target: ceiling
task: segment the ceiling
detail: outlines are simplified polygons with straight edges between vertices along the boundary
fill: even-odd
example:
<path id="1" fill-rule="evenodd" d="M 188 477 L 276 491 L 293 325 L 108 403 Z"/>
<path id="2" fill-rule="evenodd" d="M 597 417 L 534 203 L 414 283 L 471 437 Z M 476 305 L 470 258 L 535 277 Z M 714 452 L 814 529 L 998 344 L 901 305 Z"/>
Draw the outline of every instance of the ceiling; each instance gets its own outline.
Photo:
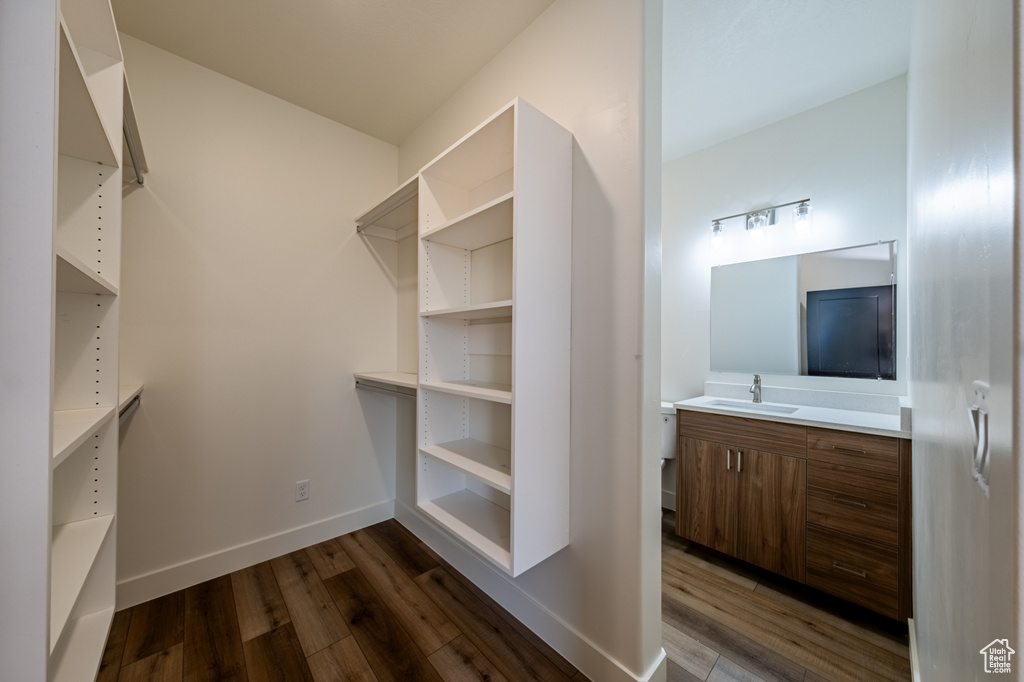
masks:
<path id="1" fill-rule="evenodd" d="M 120 31 L 367 134 L 397 146 L 549 6 L 551 0 L 195 0 L 111 0 Z M 663 156 L 667 161 L 905 73 L 909 51 L 910 0 L 665 0 L 664 23 Z"/>
<path id="2" fill-rule="evenodd" d="M 909 58 L 910 0 L 664 0 L 663 103 L 663 158 L 669 161 L 905 73 Z"/>
<path id="3" fill-rule="evenodd" d="M 551 4 L 551 0 L 208 0 L 112 0 L 117 27 L 125 33 L 191 61 L 379 139 L 398 145 Z"/>

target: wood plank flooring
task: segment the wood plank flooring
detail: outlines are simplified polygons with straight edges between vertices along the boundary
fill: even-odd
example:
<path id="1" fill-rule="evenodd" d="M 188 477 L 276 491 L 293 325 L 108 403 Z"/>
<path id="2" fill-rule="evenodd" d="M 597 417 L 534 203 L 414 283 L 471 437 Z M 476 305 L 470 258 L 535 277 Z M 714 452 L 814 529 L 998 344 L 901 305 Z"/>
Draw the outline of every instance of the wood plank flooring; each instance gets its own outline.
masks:
<path id="1" fill-rule="evenodd" d="M 447 681 L 532 682 L 539 680 L 585 682 L 588 678 L 438 557 L 396 521 L 392 520 L 268 561 L 116 613 L 97 680 L 101 682 L 279 682 L 436 682 Z"/>
<path id="2" fill-rule="evenodd" d="M 690 543 L 674 534 L 674 513 L 664 512 L 662 532 L 662 595 L 663 645 L 668 656 L 668 682 L 836 682 L 907 681 L 911 679 L 906 626 L 820 592 Z"/>
<path id="3" fill-rule="evenodd" d="M 116 613 L 97 682 L 192 682 L 196 681 L 283 682 L 380 682 L 395 681 L 584 682 L 587 677 L 392 519 Z M 674 516 L 668 511 L 662 522 L 663 645 L 668 655 L 668 682 L 837 682 L 910 679 L 905 626 L 686 542 L 673 534 Z"/>

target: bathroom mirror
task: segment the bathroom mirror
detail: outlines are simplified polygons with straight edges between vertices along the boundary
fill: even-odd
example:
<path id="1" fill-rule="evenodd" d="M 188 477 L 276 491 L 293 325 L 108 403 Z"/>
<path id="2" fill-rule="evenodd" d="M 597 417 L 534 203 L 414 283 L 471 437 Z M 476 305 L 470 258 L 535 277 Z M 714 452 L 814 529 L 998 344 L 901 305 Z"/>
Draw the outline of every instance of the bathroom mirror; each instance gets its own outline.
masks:
<path id="1" fill-rule="evenodd" d="M 888 381 L 896 379 L 896 296 L 896 241 L 888 242 L 712 267 L 711 278 L 711 367 L 712 371 L 859 378 Z"/>

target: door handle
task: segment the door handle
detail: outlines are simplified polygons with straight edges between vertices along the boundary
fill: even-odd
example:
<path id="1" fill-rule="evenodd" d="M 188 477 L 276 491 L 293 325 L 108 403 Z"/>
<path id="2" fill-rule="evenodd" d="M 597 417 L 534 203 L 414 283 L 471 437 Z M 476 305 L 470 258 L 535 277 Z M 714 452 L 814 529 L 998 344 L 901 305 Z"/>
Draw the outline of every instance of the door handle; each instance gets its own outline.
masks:
<path id="1" fill-rule="evenodd" d="M 741 472 L 742 470 L 742 453 L 741 451 L 737 451 L 737 472 Z"/>
<path id="2" fill-rule="evenodd" d="M 972 476 L 984 493 L 988 498 L 989 491 L 990 448 L 989 437 L 989 399 L 990 387 L 986 382 L 980 381 L 973 382 L 974 400 L 969 409 L 974 440 L 974 450 L 972 458 Z"/>
<path id="3" fill-rule="evenodd" d="M 731 450 L 727 450 L 727 470 L 731 470 Z"/>

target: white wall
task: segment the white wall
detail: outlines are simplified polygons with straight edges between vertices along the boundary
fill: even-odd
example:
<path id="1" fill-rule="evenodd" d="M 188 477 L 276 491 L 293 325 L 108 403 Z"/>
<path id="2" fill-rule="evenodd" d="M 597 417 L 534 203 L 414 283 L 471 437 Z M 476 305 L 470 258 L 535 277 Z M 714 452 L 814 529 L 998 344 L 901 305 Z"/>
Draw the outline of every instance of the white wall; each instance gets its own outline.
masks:
<path id="1" fill-rule="evenodd" d="M 898 240 L 897 275 L 898 379 L 893 382 L 794 376 L 764 376 L 764 384 L 904 395 L 906 391 L 906 347 L 906 260 L 906 77 L 899 77 L 666 164 L 663 173 L 662 398 L 675 401 L 702 395 L 705 380 L 751 382 L 750 374 L 711 373 L 709 361 L 710 266 L 863 244 L 883 240 Z M 725 222 L 725 243 L 718 249 L 710 244 L 711 219 L 810 197 L 814 208 L 814 233 L 801 238 L 793 234 L 790 208 L 779 209 L 779 223 L 762 246 L 751 245 L 744 232 L 742 217 Z"/>
<path id="2" fill-rule="evenodd" d="M 400 146 L 400 177 L 410 175 L 518 94 L 573 133 L 576 141 L 573 182 L 571 546 L 514 580 L 507 580 L 478 559 L 445 542 L 407 510 L 396 511 L 444 555 L 595 680 L 638 679 L 654 673 L 660 654 L 659 546 L 656 455 L 652 452 L 641 467 L 642 314 L 644 249 L 643 139 L 645 29 L 648 43 L 660 46 L 660 4 L 641 0 L 558 0 Z M 652 400 L 643 418 L 658 436 L 657 402 Z M 657 452 L 657 438 L 645 445 Z M 660 91 L 660 71 L 653 71 Z"/>
<path id="3" fill-rule="evenodd" d="M 144 187 L 133 187 L 125 198 L 121 311 L 122 379 L 145 382 L 143 401 L 124 437 L 120 459 L 119 604 L 134 603 L 390 516 L 394 492 L 394 398 L 354 390 L 352 371 L 393 369 L 396 361 L 397 248 L 394 242 L 356 236 L 353 219 L 397 186 L 397 149 L 124 35 L 125 60 L 150 170 Z M 294 503 L 294 483 L 301 478 L 311 480 L 311 500 Z"/>
<path id="4" fill-rule="evenodd" d="M 1015 276 L 1021 265 L 1013 212 L 1021 199 L 1014 196 L 1014 52 L 1020 49 L 1013 25 L 1019 18 L 1019 3 L 978 0 L 919 0 L 914 3 L 909 98 L 909 162 L 912 367 L 910 389 L 914 412 L 913 458 L 914 536 L 914 628 L 923 682 L 987 680 L 980 650 L 996 638 L 1007 638 L 1018 653 L 1011 659 L 1016 679 L 1021 668 L 1020 612 L 1019 439 L 1020 394 L 1019 357 L 1020 328 L 1011 327 L 1022 298 Z M 988 381 L 992 386 L 989 421 L 992 456 L 990 497 L 986 497 L 971 476 L 973 437 L 968 408 L 974 400 L 972 381 Z"/>

